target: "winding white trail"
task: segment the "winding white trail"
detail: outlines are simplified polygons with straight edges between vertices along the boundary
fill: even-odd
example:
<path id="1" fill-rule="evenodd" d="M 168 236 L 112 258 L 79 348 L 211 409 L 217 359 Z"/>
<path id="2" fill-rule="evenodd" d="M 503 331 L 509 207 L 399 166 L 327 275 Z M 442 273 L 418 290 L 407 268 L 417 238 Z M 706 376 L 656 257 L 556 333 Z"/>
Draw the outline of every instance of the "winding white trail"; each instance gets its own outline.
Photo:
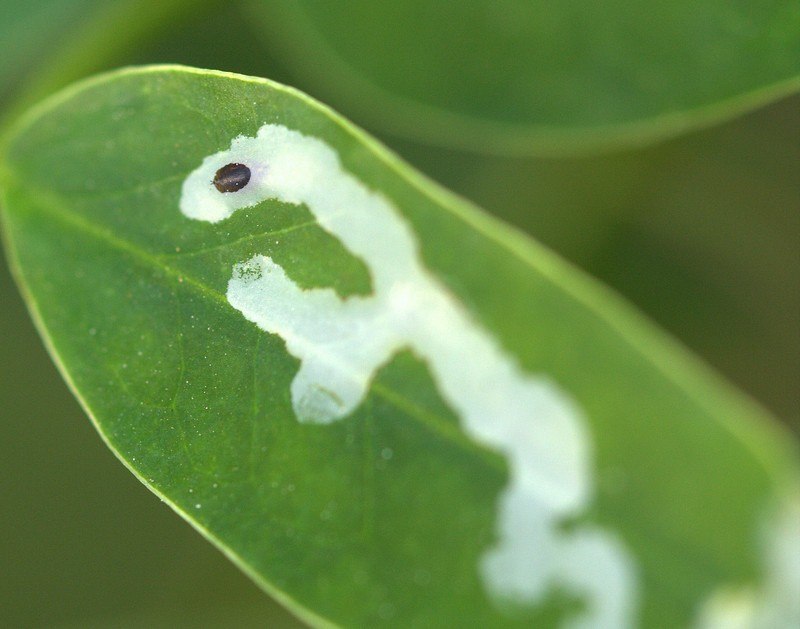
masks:
<path id="1" fill-rule="evenodd" d="M 763 523 L 760 542 L 762 559 L 762 579 L 759 585 L 728 584 L 719 587 L 711 593 L 700 608 L 695 629 L 797 629 L 800 625 L 800 494 L 789 496 Z"/>
<path id="2" fill-rule="evenodd" d="M 565 518 L 582 513 L 591 499 L 591 446 L 584 419 L 574 401 L 547 378 L 525 373 L 518 364 L 437 279 L 423 267 L 413 232 L 391 202 L 343 169 L 335 151 L 324 142 L 279 125 L 265 124 L 254 137 L 238 136 L 229 149 L 209 156 L 184 182 L 179 208 L 189 218 L 211 222 L 223 221 L 236 210 L 270 199 L 307 207 L 325 229 L 366 264 L 372 278 L 373 295 L 341 298 L 331 289 L 302 289 L 268 256 L 259 255 L 235 265 L 226 296 L 233 307 L 265 331 L 282 336 L 290 353 L 302 362 L 290 390 L 298 421 L 325 425 L 349 415 L 364 400 L 376 371 L 402 349 L 409 348 L 426 363 L 441 396 L 458 416 L 462 429 L 475 441 L 505 456 L 511 477 L 499 500 L 496 545 L 484 553 L 479 570 L 485 587 L 492 597 L 526 604 L 541 602 L 552 588 L 562 588 L 584 599 L 585 609 L 568 620 L 566 627 L 622 628 L 634 625 L 637 595 L 634 563 L 614 535 L 591 525 L 564 532 L 558 526 Z M 216 170 L 230 163 L 246 164 L 251 170 L 250 182 L 236 193 L 220 193 L 212 184 Z"/>

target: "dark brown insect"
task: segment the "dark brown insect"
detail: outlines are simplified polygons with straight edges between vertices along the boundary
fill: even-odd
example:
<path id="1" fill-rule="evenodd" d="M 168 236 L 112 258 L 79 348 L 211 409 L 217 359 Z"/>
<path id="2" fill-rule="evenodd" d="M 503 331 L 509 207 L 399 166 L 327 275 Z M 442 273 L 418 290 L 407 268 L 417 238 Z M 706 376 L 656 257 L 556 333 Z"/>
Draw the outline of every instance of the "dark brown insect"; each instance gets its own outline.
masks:
<path id="1" fill-rule="evenodd" d="M 236 192 L 246 186 L 251 177 L 251 171 L 246 165 L 238 163 L 229 163 L 216 171 L 214 178 L 213 183 L 219 192 L 226 193 Z"/>

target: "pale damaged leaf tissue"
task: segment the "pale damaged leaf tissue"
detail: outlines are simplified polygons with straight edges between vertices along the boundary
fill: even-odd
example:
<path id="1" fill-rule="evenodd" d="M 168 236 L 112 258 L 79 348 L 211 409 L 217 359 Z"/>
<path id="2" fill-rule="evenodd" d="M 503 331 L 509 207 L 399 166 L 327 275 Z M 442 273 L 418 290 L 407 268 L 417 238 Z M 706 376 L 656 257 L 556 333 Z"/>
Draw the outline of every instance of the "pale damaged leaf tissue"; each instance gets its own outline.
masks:
<path id="1" fill-rule="evenodd" d="M 342 298 L 332 289 L 302 289 L 269 257 L 259 254 L 234 266 L 226 295 L 231 305 L 266 332 L 279 335 L 302 364 L 290 387 L 294 410 L 300 422 L 327 424 L 348 416 L 365 398 L 375 373 L 401 349 L 410 349 L 425 361 L 442 397 L 458 415 L 463 430 L 477 442 L 505 455 L 511 480 L 498 501 L 496 546 L 486 550 L 477 569 L 490 596 L 522 603 L 539 603 L 553 586 L 581 597 L 586 609 L 569 620 L 568 627 L 623 627 L 635 625 L 637 602 L 637 562 L 612 531 L 585 524 L 566 531 L 560 523 L 585 511 L 592 498 L 592 439 L 577 403 L 545 374 L 525 374 L 516 361 L 423 265 L 413 231 L 388 199 L 344 170 L 335 151 L 321 140 L 275 124 L 265 124 L 254 137 L 238 136 L 229 149 L 210 156 L 183 183 L 180 209 L 189 218 L 215 223 L 269 198 L 309 208 L 321 226 L 368 266 L 374 294 Z M 702 611 L 698 624 L 707 627 L 764 625 L 776 620 L 775 616 L 766 617 L 755 594 L 719 592 Z M 786 585 L 797 585 L 800 569 L 795 561 L 772 556 L 772 569 L 784 578 L 769 577 L 764 596 L 772 613 L 787 619 L 798 612 Z M 785 526 L 779 546 L 795 546 L 799 535 Z"/>

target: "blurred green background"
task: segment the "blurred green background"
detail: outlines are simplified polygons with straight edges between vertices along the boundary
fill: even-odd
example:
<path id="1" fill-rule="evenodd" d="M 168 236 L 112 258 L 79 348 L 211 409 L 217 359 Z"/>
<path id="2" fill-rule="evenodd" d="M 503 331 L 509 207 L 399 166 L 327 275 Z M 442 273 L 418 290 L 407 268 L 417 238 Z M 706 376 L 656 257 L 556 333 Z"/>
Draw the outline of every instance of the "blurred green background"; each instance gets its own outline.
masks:
<path id="1" fill-rule="evenodd" d="M 294 55 L 263 33 L 294 28 L 287 13 L 276 12 L 269 29 L 255 14 L 257 2 L 109 2 L 38 0 L 21 12 L 18 4 L 0 0 L 0 100 L 9 120 L 27 104 L 64 83 L 92 72 L 127 64 L 174 62 L 265 76 L 299 87 L 368 129 L 423 172 L 536 238 L 618 291 L 789 426 L 800 433 L 800 96 L 790 95 L 728 121 L 653 144 L 570 157 L 487 154 L 409 139 L 400 126 L 379 124 L 384 110 L 363 99 L 356 104 L 329 87 L 324 57 Z M 32 326 L 5 264 L 0 273 L 0 460 L 4 488 L 0 548 L 0 627 L 299 626 L 137 481 L 104 446 L 56 372 Z"/>

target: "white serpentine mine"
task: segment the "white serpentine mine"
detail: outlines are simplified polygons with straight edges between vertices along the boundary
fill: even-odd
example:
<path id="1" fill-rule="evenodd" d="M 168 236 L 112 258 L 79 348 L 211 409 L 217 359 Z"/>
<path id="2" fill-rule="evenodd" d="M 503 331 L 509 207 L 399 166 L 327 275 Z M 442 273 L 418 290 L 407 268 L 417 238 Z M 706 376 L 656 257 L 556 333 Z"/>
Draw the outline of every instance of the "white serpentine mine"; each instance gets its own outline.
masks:
<path id="1" fill-rule="evenodd" d="M 634 625 L 637 605 L 635 569 L 627 551 L 613 534 L 589 524 L 562 531 L 561 522 L 586 510 L 591 497 L 591 448 L 586 423 L 576 403 L 546 377 L 526 373 L 489 331 L 480 326 L 449 290 L 423 266 L 412 229 L 389 200 L 343 169 L 336 152 L 323 141 L 276 124 L 265 124 L 254 137 L 238 136 L 228 149 L 207 157 L 184 181 L 179 208 L 189 218 L 215 223 L 229 217 L 234 211 L 271 199 L 308 208 L 321 226 L 368 266 L 374 294 L 341 298 L 330 288 L 302 290 L 272 259 L 261 254 L 235 265 L 226 293 L 230 304 L 264 331 L 280 336 L 301 365 L 290 387 L 294 410 L 300 422 L 328 424 L 349 415 L 364 400 L 376 371 L 402 349 L 410 349 L 425 362 L 441 396 L 459 418 L 462 429 L 472 440 L 505 456 L 511 478 L 499 499 L 495 546 L 485 551 L 478 569 L 485 587 L 492 598 L 526 604 L 541 603 L 555 587 L 580 597 L 585 605 L 564 624 L 572 628 L 622 628 Z M 211 184 L 218 169 L 230 163 L 247 165 L 251 173 L 250 182 L 237 192 L 220 192 Z"/>
<path id="2" fill-rule="evenodd" d="M 761 531 L 762 569 L 763 577 L 760 586 L 735 584 L 720 587 L 713 591 L 700 608 L 695 629 L 795 629 L 800 627 L 800 494 L 787 498 L 766 521 Z"/>

